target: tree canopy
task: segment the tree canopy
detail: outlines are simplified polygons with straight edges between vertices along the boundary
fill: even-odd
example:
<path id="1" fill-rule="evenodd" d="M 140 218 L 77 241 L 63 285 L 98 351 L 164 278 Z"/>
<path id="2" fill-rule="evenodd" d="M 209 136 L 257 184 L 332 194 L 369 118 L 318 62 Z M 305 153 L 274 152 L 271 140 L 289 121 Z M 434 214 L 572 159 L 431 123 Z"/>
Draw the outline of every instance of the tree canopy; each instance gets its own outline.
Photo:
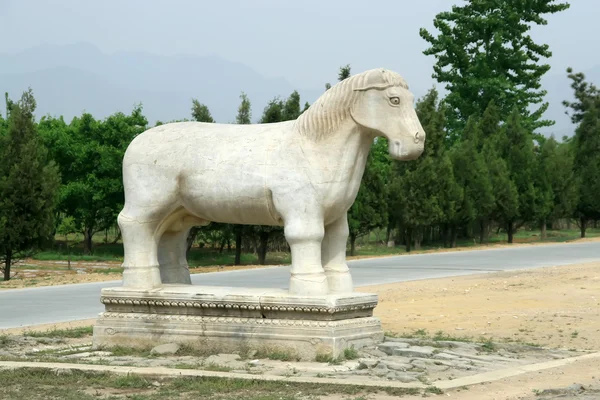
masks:
<path id="1" fill-rule="evenodd" d="M 492 99 L 497 103 L 502 121 L 516 109 L 522 117 L 524 126 L 532 131 L 540 127 L 552 125 L 553 121 L 546 120 L 541 117 L 549 105 L 543 101 L 546 91 L 541 88 L 541 78 L 550 69 L 550 65 L 541 62 L 542 58 L 548 58 L 552 55 L 547 44 L 537 44 L 528 33 L 533 25 L 544 25 L 548 23 L 544 16 L 566 10 L 570 5 L 552 0 L 529 1 L 489 0 L 472 0 L 461 6 L 452 6 L 451 10 L 437 14 L 433 23 L 439 33 L 436 37 L 425 28 L 420 29 L 420 35 L 431 46 L 423 52 L 436 58 L 433 76 L 437 81 L 444 84 L 449 93 L 445 100 L 448 105 L 449 130 L 454 141 L 471 115 L 482 115 Z"/>

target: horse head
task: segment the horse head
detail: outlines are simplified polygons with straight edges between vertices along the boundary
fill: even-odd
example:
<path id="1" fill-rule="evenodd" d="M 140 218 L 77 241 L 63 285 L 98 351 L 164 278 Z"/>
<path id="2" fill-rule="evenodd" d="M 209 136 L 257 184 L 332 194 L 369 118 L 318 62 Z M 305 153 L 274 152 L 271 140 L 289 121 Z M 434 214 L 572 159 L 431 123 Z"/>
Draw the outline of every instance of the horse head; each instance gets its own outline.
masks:
<path id="1" fill-rule="evenodd" d="M 396 73 L 382 69 L 363 72 L 364 79 L 362 86 L 355 88 L 354 92 L 359 92 L 350 110 L 350 114 L 355 123 L 377 136 L 385 136 L 388 140 L 389 146 L 388 150 L 391 157 L 401 161 L 415 160 L 422 154 L 426 135 L 413 106 L 414 96 L 409 90 L 404 80 Z"/>

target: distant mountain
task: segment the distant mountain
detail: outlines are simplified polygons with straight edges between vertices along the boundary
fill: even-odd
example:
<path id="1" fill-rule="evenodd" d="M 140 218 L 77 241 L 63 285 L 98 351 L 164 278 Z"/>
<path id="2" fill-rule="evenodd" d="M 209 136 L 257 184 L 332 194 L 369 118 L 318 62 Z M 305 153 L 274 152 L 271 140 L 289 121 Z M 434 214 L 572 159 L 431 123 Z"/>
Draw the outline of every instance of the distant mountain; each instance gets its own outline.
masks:
<path id="1" fill-rule="evenodd" d="M 145 114 L 152 124 L 157 120 L 165 121 L 190 117 L 191 99 L 196 98 L 208 106 L 214 118 L 219 122 L 231 122 L 235 120 L 241 91 L 245 92 L 252 102 L 253 120 L 259 119 L 266 104 L 275 96 L 287 97 L 296 88 L 304 101 L 313 102 L 323 91 L 298 89 L 283 79 L 268 79 L 243 64 L 231 62 L 217 57 L 179 56 L 161 56 L 138 52 L 123 52 L 107 54 L 88 44 L 77 44 L 65 46 L 40 46 L 15 54 L 0 54 L 0 92 L 8 91 L 12 98 L 18 98 L 21 92 L 31 86 L 38 102 L 38 116 L 46 114 L 63 115 L 68 119 L 81 114 L 84 110 L 99 118 L 107 116 L 117 111 L 129 112 L 135 103 L 142 103 Z"/>
<path id="2" fill-rule="evenodd" d="M 267 102 L 276 96 L 286 97 L 296 89 L 300 93 L 302 104 L 306 101 L 312 103 L 323 93 L 323 86 L 318 82 L 314 83 L 321 89 L 304 89 L 295 87 L 283 78 L 268 79 L 244 64 L 228 61 L 215 56 L 193 56 L 189 55 L 163 56 L 139 52 L 121 52 L 106 54 L 90 44 L 81 43 L 65 46 L 43 45 L 13 54 L 0 54 L 0 93 L 7 91 L 14 100 L 31 85 L 38 102 L 38 117 L 45 114 L 62 115 L 68 120 L 86 110 L 99 119 L 118 111 L 128 113 L 136 103 L 142 102 L 145 114 L 152 125 L 156 120 L 166 121 L 190 117 L 191 99 L 196 98 L 207 105 L 217 122 L 233 122 L 240 102 L 239 96 L 242 90 L 248 95 L 252 103 L 253 121 L 258 121 Z M 543 87 L 549 92 L 546 99 L 551 104 L 545 116 L 556 121 L 556 125 L 542 130 L 545 135 L 554 134 L 557 139 L 573 135 L 575 128 L 563 111 L 562 101 L 573 97 L 566 71 L 552 70 L 543 80 Z M 600 66 L 582 71 L 588 80 L 600 84 Z M 430 87 L 431 83 L 415 82 L 413 86 Z M 430 73 L 423 74 L 424 81 L 429 80 Z"/>

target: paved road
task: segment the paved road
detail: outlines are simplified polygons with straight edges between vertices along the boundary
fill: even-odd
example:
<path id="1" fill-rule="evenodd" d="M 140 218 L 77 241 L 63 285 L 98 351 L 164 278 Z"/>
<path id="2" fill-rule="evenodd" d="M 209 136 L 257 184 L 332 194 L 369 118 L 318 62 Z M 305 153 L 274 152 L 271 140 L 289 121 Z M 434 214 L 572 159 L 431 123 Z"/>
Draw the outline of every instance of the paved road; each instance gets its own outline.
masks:
<path id="1" fill-rule="evenodd" d="M 489 272 L 558 265 L 563 265 L 595 261 L 600 261 L 600 242 L 589 242 L 587 243 L 562 244 L 442 253 L 397 256 L 382 258 L 357 260 L 349 263 L 356 286 L 360 286 Z M 121 286 L 121 281 L 105 282 L 0 291 L 0 329 L 39 324 L 61 322 L 95 317 L 104 310 L 99 301 L 100 290 L 104 287 Z M 192 282 L 197 285 L 224 286 L 242 287 L 247 286 L 260 287 L 287 288 L 289 276 L 289 267 L 273 267 L 263 269 L 232 271 L 192 275 Z"/>

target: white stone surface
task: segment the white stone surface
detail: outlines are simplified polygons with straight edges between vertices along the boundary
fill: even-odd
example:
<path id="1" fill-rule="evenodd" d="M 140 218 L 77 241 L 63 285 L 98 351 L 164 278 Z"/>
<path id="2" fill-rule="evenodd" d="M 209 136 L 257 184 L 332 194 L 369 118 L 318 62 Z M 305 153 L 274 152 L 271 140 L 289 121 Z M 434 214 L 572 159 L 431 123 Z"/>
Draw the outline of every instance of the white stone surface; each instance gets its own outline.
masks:
<path id="1" fill-rule="evenodd" d="M 413 107 L 414 98 L 404 80 L 397 73 L 376 68 L 351 77 L 328 89 L 298 120 L 280 123 L 244 125 L 187 122 L 167 124 L 152 128 L 136 137 L 127 149 L 123 162 L 125 205 L 118 218 L 125 246 L 123 285 L 127 287 L 152 288 L 165 284 L 190 284 L 185 242 L 190 227 L 212 222 L 283 226 L 292 254 L 290 293 L 309 296 L 353 292 L 353 285 L 345 257 L 348 232 L 347 212 L 356 198 L 370 148 L 376 136 L 388 138 L 390 155 L 397 160 L 413 160 L 423 152 L 425 134 Z"/>
<path id="2" fill-rule="evenodd" d="M 314 360 L 317 354 L 330 354 L 337 357 L 350 347 L 360 348 L 373 345 L 383 340 L 383 333 L 379 319 L 374 317 L 355 318 L 335 321 L 278 319 L 267 319 L 235 317 L 201 316 L 105 312 L 100 315 L 94 327 L 93 344 L 94 348 L 109 348 L 114 346 L 137 347 L 145 347 L 162 343 L 179 343 L 223 353 L 239 351 L 243 348 L 264 351 L 283 351 L 294 355 L 303 360 Z"/>

